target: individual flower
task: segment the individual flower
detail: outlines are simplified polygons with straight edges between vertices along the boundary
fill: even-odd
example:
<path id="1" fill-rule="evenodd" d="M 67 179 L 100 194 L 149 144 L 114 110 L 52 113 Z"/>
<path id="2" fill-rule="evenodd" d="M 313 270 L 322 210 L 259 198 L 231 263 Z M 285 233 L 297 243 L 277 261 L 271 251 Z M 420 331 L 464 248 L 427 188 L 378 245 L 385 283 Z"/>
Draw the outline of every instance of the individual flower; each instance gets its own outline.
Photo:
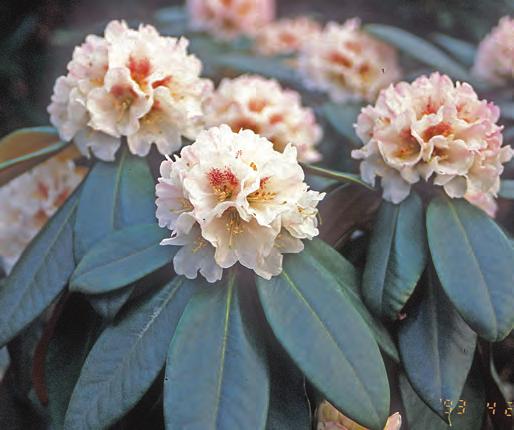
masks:
<path id="1" fill-rule="evenodd" d="M 113 160 L 122 138 L 126 138 L 130 151 L 135 154 L 145 156 L 154 142 L 161 154 L 170 154 L 181 147 L 181 135 L 193 140 L 202 127 L 203 105 L 212 92 L 212 82 L 199 78 L 201 71 L 201 62 L 194 56 L 187 53 L 188 42 L 185 38 L 178 39 L 162 36 L 151 26 L 140 26 L 138 30 L 129 29 L 125 22 L 113 21 L 106 26 L 104 37 L 89 35 L 83 44 L 75 48 L 72 59 L 68 65 L 68 74 L 57 79 L 48 112 L 52 123 L 58 130 L 61 138 L 67 141 L 73 140 L 83 154 L 88 156 L 91 150 L 96 157 L 106 161 Z"/>
<path id="2" fill-rule="evenodd" d="M 317 430 L 367 430 L 366 428 L 351 420 L 340 412 L 327 401 L 325 399 L 319 406 L 317 412 L 318 421 Z M 388 418 L 386 425 L 383 430 L 400 430 L 402 422 L 401 415 L 397 412 Z"/>
<path id="3" fill-rule="evenodd" d="M 321 33 L 315 35 L 303 45 L 299 55 L 299 70 L 308 88 L 327 92 L 334 101 L 341 102 L 348 100 L 365 100 L 370 102 L 374 101 L 380 90 L 399 78 L 400 73 L 395 50 L 391 47 L 369 35 L 360 29 L 360 20 L 353 18 L 340 25 L 333 22 L 328 23 Z"/>
<path id="4" fill-rule="evenodd" d="M 493 104 L 480 99 L 468 83 L 455 83 L 447 76 L 434 73 L 429 77 L 421 76 L 412 83 L 401 82 L 382 91 L 375 105 L 363 108 L 357 120 L 356 129 L 358 135 L 365 145 L 360 149 L 351 152 L 354 158 L 363 160 L 360 165 L 361 177 L 374 186 L 376 175 L 381 178 L 384 198 L 397 204 L 408 196 L 411 185 L 422 179 L 426 181 L 433 176 L 433 184 L 442 186 L 447 194 L 453 198 L 463 197 L 480 207 L 493 217 L 496 207 L 494 199 L 499 189 L 503 164 L 512 158 L 512 148 L 502 145 L 502 128 L 497 124 L 499 109 Z"/>
<path id="5" fill-rule="evenodd" d="M 275 151 L 271 142 L 248 129 L 234 133 L 226 124 L 203 131 L 193 144 L 183 148 L 179 157 L 161 162 L 159 182 L 156 187 L 157 216 L 160 226 L 171 230 L 171 238 L 163 240 L 160 244 L 183 246 L 174 257 L 174 271 L 191 279 L 196 277 L 198 270 L 210 283 L 221 279 L 223 269 L 238 263 L 253 270 L 260 276 L 269 279 L 282 271 L 282 253 L 298 253 L 304 248 L 301 239 L 311 239 L 319 233 L 317 227 L 317 203 L 324 195 L 308 189 L 304 181 L 304 174 L 296 159 L 296 149 L 291 145 L 286 146 L 283 153 Z"/>
<path id="6" fill-rule="evenodd" d="M 273 21 L 275 14 L 275 0 L 187 0 L 187 7 L 191 26 L 194 30 L 205 31 L 210 33 L 221 39 L 229 40 L 241 35 L 255 35 L 259 29 Z"/>
<path id="7" fill-rule="evenodd" d="M 255 44 L 258 53 L 262 55 L 278 55 L 291 54 L 300 50 L 304 44 L 321 32 L 321 28 L 319 23 L 308 17 L 302 16 L 297 18 L 283 19 L 279 20 L 262 27 L 256 35 Z"/>
<path id="8" fill-rule="evenodd" d="M 478 48 L 473 69 L 473 73 L 478 77 L 489 83 L 497 85 L 501 85 L 505 84 L 509 81 L 514 81 L 514 20 L 508 16 L 504 16 L 500 20 L 497 26 L 483 39 Z"/>
<path id="9" fill-rule="evenodd" d="M 9 273 L 25 248 L 49 219 L 65 201 L 82 180 L 85 174 L 84 169 L 76 166 L 72 160 L 61 155 L 50 159 L 37 166 L 30 171 L 19 176 L 0 188 L 0 255 L 5 271 Z"/>
<path id="10" fill-rule="evenodd" d="M 318 161 L 321 157 L 315 148 L 322 135 L 322 130 L 316 122 L 315 116 L 312 110 L 301 105 L 301 99 L 299 94 L 292 90 L 282 88 L 277 81 L 257 76 L 244 75 L 233 79 L 223 79 L 206 109 L 206 125 L 213 126 L 228 124 L 235 133 L 242 129 L 250 129 L 271 141 L 275 150 L 282 152 L 290 142 L 296 147 L 299 161 L 311 162 Z"/>

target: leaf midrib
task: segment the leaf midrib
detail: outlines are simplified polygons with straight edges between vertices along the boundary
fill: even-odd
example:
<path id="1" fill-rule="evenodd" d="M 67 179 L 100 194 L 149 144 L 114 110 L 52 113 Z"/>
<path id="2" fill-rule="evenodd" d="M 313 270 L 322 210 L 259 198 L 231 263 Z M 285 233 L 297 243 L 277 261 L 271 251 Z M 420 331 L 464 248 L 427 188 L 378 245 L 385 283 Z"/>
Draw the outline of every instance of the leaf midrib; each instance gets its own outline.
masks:
<path id="1" fill-rule="evenodd" d="M 157 318 L 159 318 L 163 310 L 175 296 L 184 281 L 183 277 L 180 277 L 176 285 L 169 293 L 158 308 L 158 312 L 152 312 L 151 317 L 140 332 L 135 336 L 136 340 L 124 356 L 119 367 L 118 366 L 115 372 L 111 373 L 112 376 L 106 380 L 102 379 L 101 387 L 111 387 L 113 380 L 121 379 L 116 377 L 118 374 L 123 373 L 128 363 L 133 355 L 133 353 L 137 348 L 146 333 L 153 324 Z M 102 391 L 98 390 L 96 391 L 100 391 L 100 395 L 96 396 L 93 403 L 89 409 L 82 415 L 86 421 L 90 411 L 99 404 L 99 400 L 101 396 Z M 86 362 L 83 367 L 83 368 L 88 364 L 86 358 Z M 76 387 L 80 386 L 77 383 Z M 104 389 L 103 393 L 105 393 Z"/>
<path id="2" fill-rule="evenodd" d="M 330 332 L 326 327 L 324 323 L 303 295 L 297 288 L 294 283 L 285 270 L 283 270 L 280 276 L 284 277 L 286 281 L 292 288 L 292 289 L 301 300 L 306 306 L 309 311 L 315 318 L 324 327 L 324 331 L 328 334 L 328 338 L 335 344 L 338 351 L 342 351 L 338 343 Z M 371 407 L 369 410 L 372 410 L 375 418 L 379 421 L 381 420 L 376 414 L 373 408 L 373 402 L 365 386 L 360 379 L 353 365 L 344 355 L 345 354 L 340 354 L 345 362 L 347 362 L 352 372 L 355 376 L 359 384 L 366 396 Z"/>
<path id="3" fill-rule="evenodd" d="M 495 329 L 495 333 L 499 332 L 498 331 L 498 324 L 495 310 L 489 290 L 488 285 L 483 275 L 481 267 L 472 247 L 470 242 L 465 228 L 461 221 L 455 208 L 451 201 L 447 201 L 449 207 L 456 222 L 458 227 L 461 231 L 463 235 L 466 246 L 468 249 L 468 255 L 470 255 L 478 270 L 480 277 L 482 287 L 485 291 L 488 299 L 488 303 L 492 312 Z"/>
<path id="4" fill-rule="evenodd" d="M 37 275 L 41 270 L 42 266 L 46 266 L 45 262 L 46 263 L 48 256 L 53 249 L 55 244 L 61 236 L 62 232 L 68 224 L 70 219 L 73 215 L 75 211 L 76 207 L 78 203 L 78 198 L 71 206 L 67 215 L 58 230 L 50 244 L 47 248 L 47 252 L 45 253 L 41 262 L 38 266 L 37 270 L 34 271 L 32 277 L 31 275 L 30 281 L 26 283 L 23 292 L 18 299 L 14 305 L 10 307 L 11 311 L 12 312 L 8 312 L 9 318 L 4 319 L 8 327 L 10 327 L 9 321 L 14 320 L 11 318 L 13 314 L 25 297 L 31 288 L 26 288 L 33 284 L 35 280 Z"/>

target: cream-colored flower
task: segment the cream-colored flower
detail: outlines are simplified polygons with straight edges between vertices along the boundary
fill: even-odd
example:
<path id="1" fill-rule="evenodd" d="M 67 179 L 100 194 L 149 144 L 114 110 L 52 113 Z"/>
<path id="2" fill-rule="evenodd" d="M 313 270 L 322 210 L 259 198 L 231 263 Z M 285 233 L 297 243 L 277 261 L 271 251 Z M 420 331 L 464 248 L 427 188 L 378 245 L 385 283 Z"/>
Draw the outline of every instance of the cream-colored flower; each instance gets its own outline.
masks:
<path id="1" fill-rule="evenodd" d="M 0 255 L 5 269 L 8 274 L 25 248 L 47 221 L 65 201 L 81 181 L 85 173 L 83 169 L 76 167 L 73 161 L 63 156 L 56 156 L 42 163 L 30 171 L 19 176 L 0 188 Z"/>
<path id="2" fill-rule="evenodd" d="M 341 102 L 348 100 L 359 100 L 374 101 L 379 91 L 399 78 L 400 73 L 395 50 L 384 43 L 372 37 L 360 29 L 360 21 L 356 19 L 351 19 L 340 25 L 333 22 L 328 23 L 321 33 L 315 35 L 302 46 L 299 57 L 299 70 L 304 79 L 305 85 L 309 88 L 327 92 L 334 101 Z"/>
<path id="3" fill-rule="evenodd" d="M 202 128 L 204 103 L 212 92 L 212 82 L 200 78 L 201 62 L 194 56 L 187 53 L 188 40 L 163 37 L 151 26 L 140 26 L 138 30 L 129 29 L 124 22 L 113 21 L 106 26 L 105 37 L 88 36 L 83 44 L 75 49 L 72 59 L 68 65 L 69 74 L 56 80 L 52 102 L 48 108 L 52 124 L 56 126 L 63 140 L 73 140 L 84 155 L 89 156 L 90 149 L 99 159 L 110 161 L 114 159 L 122 137 L 126 137 L 131 152 L 144 157 L 154 142 L 161 154 L 170 154 L 180 148 L 182 136 L 193 139 Z"/>
<path id="4" fill-rule="evenodd" d="M 257 34 L 255 40 L 256 51 L 262 55 L 282 55 L 295 53 L 301 49 L 303 45 L 321 32 L 321 27 L 317 21 L 305 16 L 279 20 L 262 27 Z"/>
<path id="5" fill-rule="evenodd" d="M 222 39 L 232 39 L 240 35 L 255 35 L 259 29 L 272 22 L 275 16 L 275 0 L 187 0 L 187 7 L 191 26 L 194 30 L 205 31 L 210 33 Z"/>
<path id="6" fill-rule="evenodd" d="M 282 269 L 282 253 L 298 253 L 304 248 L 301 239 L 311 239 L 318 234 L 316 205 L 325 195 L 308 189 L 304 181 L 304 174 L 296 159 L 296 149 L 290 145 L 281 153 L 274 150 L 271 142 L 248 129 L 234 133 L 226 124 L 202 132 L 193 144 L 182 149 L 180 157 L 161 163 L 161 176 L 156 187 L 157 201 L 157 217 L 160 225 L 171 230 L 171 238 L 163 241 L 164 245 L 183 245 L 174 258 L 175 271 L 193 279 L 199 271 L 211 283 L 222 277 L 222 269 L 230 267 L 238 262 L 266 279 L 279 274 Z"/>
<path id="7" fill-rule="evenodd" d="M 271 141 L 275 150 L 282 152 L 288 143 L 292 143 L 298 151 L 298 160 L 306 162 L 318 161 L 321 157 L 315 148 L 322 136 L 322 132 L 311 109 L 302 106 L 300 95 L 295 91 L 282 88 L 277 81 L 257 76 L 242 75 L 234 79 L 223 79 L 207 107 L 205 123 L 209 126 L 228 124 L 235 133 L 242 129 L 250 129 Z"/>
<path id="8" fill-rule="evenodd" d="M 411 185 L 422 179 L 427 180 L 432 177 L 435 185 L 443 186 L 446 193 L 453 198 L 463 197 L 485 210 L 492 216 L 495 211 L 494 199 L 499 189 L 503 164 L 512 158 L 512 149 L 502 145 L 501 127 L 497 125 L 500 110 L 491 103 L 480 99 L 468 83 L 453 83 L 449 77 L 435 73 L 428 77 L 422 76 L 410 84 L 401 82 L 382 91 L 375 105 L 364 108 L 358 118 L 356 126 L 357 134 L 365 144 L 361 149 L 352 151 L 352 157 L 363 160 L 360 167 L 362 179 L 374 185 L 376 176 L 380 176 L 384 199 L 398 203 L 408 196 Z"/>
<path id="9" fill-rule="evenodd" d="M 478 48 L 473 69 L 473 73 L 478 77 L 492 84 L 501 85 L 514 81 L 514 19 L 504 15 L 500 20 L 497 26 L 483 39 Z"/>
<path id="10" fill-rule="evenodd" d="M 319 405 L 317 412 L 317 420 L 318 418 L 317 430 L 366 430 L 368 429 L 353 421 L 340 412 L 326 400 Z M 402 422 L 401 415 L 397 412 L 388 418 L 386 425 L 383 430 L 400 430 Z"/>

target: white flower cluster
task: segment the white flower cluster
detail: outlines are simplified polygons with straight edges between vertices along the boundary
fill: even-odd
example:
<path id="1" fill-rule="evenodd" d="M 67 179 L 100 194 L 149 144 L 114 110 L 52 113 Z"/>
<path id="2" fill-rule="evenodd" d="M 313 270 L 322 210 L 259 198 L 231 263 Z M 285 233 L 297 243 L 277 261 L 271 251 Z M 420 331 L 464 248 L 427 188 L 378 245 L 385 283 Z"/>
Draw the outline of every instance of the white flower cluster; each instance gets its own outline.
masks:
<path id="1" fill-rule="evenodd" d="M 81 181 L 85 174 L 85 170 L 77 167 L 71 160 L 57 156 L 42 163 L 30 171 L 14 179 L 0 189 L 0 255 L 2 258 L 4 268 L 8 274 L 25 248 L 49 219 L 65 201 Z"/>
<path id="2" fill-rule="evenodd" d="M 223 79 L 207 107 L 205 121 L 208 126 L 229 125 L 235 133 L 242 129 L 249 129 L 271 141 L 275 150 L 282 152 L 290 141 L 295 146 L 298 152 L 298 160 L 306 162 L 317 162 L 321 157 L 314 147 L 321 140 L 322 132 L 311 109 L 302 106 L 300 95 L 295 91 L 282 88 L 277 81 L 257 76 L 248 76 L 244 75 L 233 79 Z"/>
<path id="3" fill-rule="evenodd" d="M 161 176 L 156 187 L 157 201 L 157 217 L 161 228 L 165 226 L 172 231 L 171 238 L 163 240 L 162 245 L 182 245 L 174 259 L 175 272 L 194 279 L 199 271 L 210 283 L 222 278 L 222 269 L 230 267 L 238 262 L 255 271 L 258 275 L 268 279 L 282 271 L 282 253 L 298 253 L 304 248 L 301 239 L 311 239 L 318 234 L 316 205 L 325 195 L 309 190 L 304 181 L 304 174 L 296 159 L 296 149 L 289 144 L 282 153 L 275 151 L 271 142 L 247 129 L 235 134 L 226 124 L 202 132 L 193 144 L 182 149 L 180 157 L 161 163 Z"/>
<path id="4" fill-rule="evenodd" d="M 58 130 L 62 139 L 68 141 L 73 139 L 81 152 L 88 157 L 90 149 L 98 159 L 112 161 L 124 135 L 132 153 L 143 156 L 149 152 L 152 142 L 162 154 L 170 154 L 181 146 L 181 135 L 193 139 L 199 131 L 203 114 L 203 104 L 212 91 L 212 82 L 199 78 L 202 63 L 194 56 L 187 53 L 188 42 L 185 38 L 178 39 L 160 36 L 152 26 L 140 26 L 138 30 L 129 29 L 124 22 L 112 21 L 107 25 L 104 37 L 89 35 L 81 46 L 76 47 L 71 61 L 68 65 L 68 74 L 57 79 L 51 104 L 48 108 L 52 123 Z"/>
<path id="5" fill-rule="evenodd" d="M 509 146 L 502 146 L 502 128 L 498 125 L 499 109 L 493 104 L 479 98 L 471 86 L 466 83 L 453 83 L 448 76 L 434 73 L 429 77 L 423 75 L 411 83 L 401 82 L 382 91 L 375 105 L 363 108 L 356 125 L 356 132 L 365 144 L 361 149 L 352 151 L 352 157 L 363 160 L 360 166 L 362 179 L 373 185 L 377 176 L 381 177 L 384 199 L 397 203 L 408 196 L 412 185 L 421 179 L 428 181 L 432 176 L 435 185 L 442 186 L 447 194 L 453 198 L 463 197 L 493 216 L 497 207 L 494 200 L 500 186 L 500 176 L 503 171 L 503 164 L 511 159 L 513 151 Z"/>
<path id="6" fill-rule="evenodd" d="M 327 92 L 334 101 L 339 102 L 350 100 L 365 100 L 370 102 L 374 101 L 379 91 L 399 78 L 400 73 L 395 50 L 388 45 L 372 37 L 360 29 L 360 23 L 359 19 L 350 19 L 341 25 L 331 21 L 319 34 L 314 34 L 310 40 L 305 42 L 300 50 L 299 61 L 299 70 L 303 77 L 306 87 Z"/>

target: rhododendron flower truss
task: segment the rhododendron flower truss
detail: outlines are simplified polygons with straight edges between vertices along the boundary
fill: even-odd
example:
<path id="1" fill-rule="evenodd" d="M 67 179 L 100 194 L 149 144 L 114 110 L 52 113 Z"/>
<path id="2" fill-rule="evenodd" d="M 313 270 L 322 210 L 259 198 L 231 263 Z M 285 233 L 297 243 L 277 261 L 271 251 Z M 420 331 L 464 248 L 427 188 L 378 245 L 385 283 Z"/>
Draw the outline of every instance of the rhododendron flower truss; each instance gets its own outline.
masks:
<path id="1" fill-rule="evenodd" d="M 433 180 L 434 185 L 442 186 L 447 195 L 453 198 L 463 197 L 493 216 L 497 207 L 494 200 L 500 186 L 500 176 L 504 169 L 503 164 L 512 158 L 512 149 L 508 146 L 502 146 L 502 128 L 498 125 L 499 109 L 492 103 L 480 99 L 468 83 L 453 83 L 449 77 L 435 73 L 428 77 L 422 76 L 410 84 L 402 82 L 382 91 L 375 105 L 365 107 L 357 119 L 356 132 L 365 145 L 352 153 L 353 158 L 362 159 L 360 167 L 362 179 L 373 185 L 377 176 L 381 179 L 384 198 L 397 204 L 408 196 L 411 186 L 421 180 Z"/>
<path id="2" fill-rule="evenodd" d="M 161 176 L 156 188 L 157 198 L 157 215 L 160 225 L 169 228 L 172 232 L 171 237 L 163 241 L 162 245 L 178 245 L 183 246 L 174 258 L 175 272 L 194 279 L 198 271 L 211 282 L 221 279 L 223 268 L 231 267 L 237 262 L 255 271 L 258 275 L 268 279 L 282 271 L 282 253 L 298 253 L 304 248 L 301 239 L 311 239 L 317 235 L 317 203 L 325 195 L 309 190 L 304 181 L 304 174 L 296 159 L 296 149 L 290 145 L 286 146 L 283 153 L 275 151 L 271 142 L 248 129 L 234 133 L 226 124 L 201 133 L 192 145 L 184 148 L 176 159 L 164 161 L 161 165 Z"/>
<path id="3" fill-rule="evenodd" d="M 350 100 L 364 100 L 370 102 L 374 101 L 379 91 L 400 77 L 400 72 L 395 52 L 393 48 L 365 33 L 360 27 L 360 21 L 352 18 L 341 25 L 334 22 L 328 23 L 324 29 L 305 43 L 300 50 L 298 67 L 307 88 L 315 89 L 327 92 L 334 101 L 339 102 Z"/>
<path id="4" fill-rule="evenodd" d="M 514 82 L 514 18 L 507 16 L 501 18 L 497 26 L 483 39 L 478 48 L 473 69 L 473 73 L 479 78 L 489 83 L 496 85 L 501 85 Z"/>
<path id="5" fill-rule="evenodd" d="M 275 16 L 275 0 L 187 0 L 186 4 L 192 29 L 208 32 L 221 39 L 229 40 L 241 35 L 248 35 L 253 36 L 263 27 L 271 23 Z"/>
<path id="6" fill-rule="evenodd" d="M 255 40 L 255 46 L 258 53 L 262 55 L 284 55 L 296 53 L 312 38 L 318 36 L 321 31 L 321 27 L 319 23 L 308 17 L 301 17 L 287 19 L 282 19 L 271 23 L 261 28 L 257 34 Z"/>
<path id="7" fill-rule="evenodd" d="M 143 156 L 149 152 L 151 144 L 155 144 L 162 154 L 170 154 L 181 147 L 181 135 L 193 140 L 202 126 L 203 104 L 210 94 L 212 86 L 211 82 L 199 77 L 202 65 L 198 59 L 187 52 L 188 41 L 184 38 L 178 39 L 162 36 L 151 26 L 140 26 L 138 30 L 129 29 L 125 22 L 113 21 L 106 26 L 104 37 L 89 35 L 83 44 L 75 48 L 72 59 L 68 65 L 68 74 L 57 79 L 49 110 L 52 124 L 58 128 L 62 140 L 73 140 L 83 154 L 89 156 L 90 151 L 101 160 L 112 161 L 121 143 L 121 138 L 125 138 L 132 153 Z"/>
<path id="8" fill-rule="evenodd" d="M 244 75 L 234 79 L 223 79 L 206 108 L 206 123 L 211 126 L 226 124 L 235 132 L 245 129 L 250 129 L 271 141 L 276 151 L 282 152 L 290 142 L 296 149 L 298 153 L 298 160 L 304 162 L 316 162 L 322 157 L 316 149 L 322 135 L 322 131 L 316 120 L 314 113 L 311 109 L 302 106 L 300 94 L 292 90 L 282 88 L 277 81 L 255 76 Z"/>

